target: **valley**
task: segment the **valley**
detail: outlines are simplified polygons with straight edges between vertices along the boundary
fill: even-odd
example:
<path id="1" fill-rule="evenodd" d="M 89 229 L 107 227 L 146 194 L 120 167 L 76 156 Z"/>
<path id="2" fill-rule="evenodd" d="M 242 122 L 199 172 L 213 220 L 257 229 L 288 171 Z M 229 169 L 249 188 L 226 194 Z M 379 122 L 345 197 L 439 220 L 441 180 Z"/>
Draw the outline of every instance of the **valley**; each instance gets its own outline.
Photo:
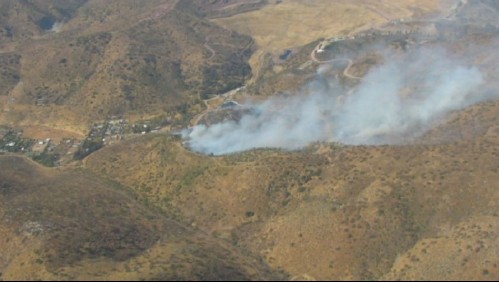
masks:
<path id="1" fill-rule="evenodd" d="M 490 0 L 463 1 L 277 0 L 103 1 L 92 0 L 6 1 L 0 3 L 0 201 L 0 280 L 411 280 L 498 280 L 499 274 L 499 88 L 498 58 L 499 6 Z"/>

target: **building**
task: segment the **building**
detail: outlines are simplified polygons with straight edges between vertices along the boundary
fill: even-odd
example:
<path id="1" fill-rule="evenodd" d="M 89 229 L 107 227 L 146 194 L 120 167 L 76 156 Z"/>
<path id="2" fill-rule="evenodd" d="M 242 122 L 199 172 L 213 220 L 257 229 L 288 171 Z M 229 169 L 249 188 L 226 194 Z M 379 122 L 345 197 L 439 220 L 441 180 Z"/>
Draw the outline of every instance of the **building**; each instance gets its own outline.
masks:
<path id="1" fill-rule="evenodd" d="M 240 104 L 235 101 L 231 100 L 229 101 L 224 102 L 221 106 L 222 109 L 226 109 L 233 108 L 240 106 Z"/>
<path id="2" fill-rule="evenodd" d="M 37 153 L 43 153 L 47 147 L 49 142 L 39 141 L 31 148 L 32 152 Z"/>

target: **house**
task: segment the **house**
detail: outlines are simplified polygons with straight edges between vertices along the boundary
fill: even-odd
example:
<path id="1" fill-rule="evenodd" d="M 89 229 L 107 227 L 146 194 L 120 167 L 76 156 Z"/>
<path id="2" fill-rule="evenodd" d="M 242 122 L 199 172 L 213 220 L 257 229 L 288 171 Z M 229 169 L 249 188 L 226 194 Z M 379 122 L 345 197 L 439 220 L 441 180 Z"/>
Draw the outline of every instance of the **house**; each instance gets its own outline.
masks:
<path id="1" fill-rule="evenodd" d="M 280 60 L 287 60 L 292 53 L 292 50 L 288 49 L 284 51 L 283 54 L 282 53 L 279 57 Z"/>
<path id="2" fill-rule="evenodd" d="M 48 142 L 40 141 L 33 145 L 33 146 L 31 150 L 35 153 L 43 153 L 47 147 L 48 146 Z"/>
<path id="3" fill-rule="evenodd" d="M 239 106 L 241 105 L 235 101 L 231 101 L 233 100 L 225 102 L 221 105 L 222 110 L 223 109 L 233 108 Z"/>

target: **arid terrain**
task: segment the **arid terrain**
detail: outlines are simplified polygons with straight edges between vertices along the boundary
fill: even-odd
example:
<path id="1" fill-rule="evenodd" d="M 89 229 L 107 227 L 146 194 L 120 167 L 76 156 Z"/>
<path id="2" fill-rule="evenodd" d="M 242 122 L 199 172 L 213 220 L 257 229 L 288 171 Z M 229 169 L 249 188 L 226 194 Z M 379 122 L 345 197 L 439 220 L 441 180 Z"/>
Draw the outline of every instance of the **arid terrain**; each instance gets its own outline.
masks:
<path id="1" fill-rule="evenodd" d="M 479 280 L 499 280 L 499 52 L 499 4 L 494 0 L 388 1 L 360 0 L 188 0 L 115 1 L 79 0 L 22 1 L 7 0 L 0 3 L 0 280 Z"/>

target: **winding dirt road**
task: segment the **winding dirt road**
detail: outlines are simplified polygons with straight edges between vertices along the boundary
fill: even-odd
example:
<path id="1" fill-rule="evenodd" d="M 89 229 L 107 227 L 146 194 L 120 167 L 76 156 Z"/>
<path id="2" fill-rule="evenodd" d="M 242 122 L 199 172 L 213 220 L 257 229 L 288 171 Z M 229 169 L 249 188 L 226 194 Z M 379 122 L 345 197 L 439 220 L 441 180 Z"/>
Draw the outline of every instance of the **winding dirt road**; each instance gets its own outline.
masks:
<path id="1" fill-rule="evenodd" d="M 319 64 L 321 64 L 332 63 L 340 61 L 344 61 L 348 62 L 348 64 L 346 68 L 344 69 L 343 74 L 344 76 L 349 78 L 351 79 L 362 80 L 362 77 L 360 77 L 350 74 L 349 71 L 353 64 L 353 62 L 351 59 L 343 58 L 337 58 L 329 60 L 323 61 L 320 60 L 316 58 L 316 51 L 318 47 L 317 45 L 316 49 L 313 50 L 311 54 L 311 60 Z"/>
<path id="2" fill-rule="evenodd" d="M 206 35 L 204 44 L 203 46 L 211 53 L 210 57 L 209 57 L 206 59 L 207 61 L 212 59 L 216 56 L 216 52 L 214 48 L 212 48 L 209 44 L 211 37 L 212 36 L 207 36 Z M 221 27 L 227 32 L 228 35 L 226 36 L 231 37 L 233 32 L 233 31 L 229 29 Z M 198 32 L 197 28 L 193 29 L 197 32 Z M 246 46 L 243 50 L 247 48 Z"/>
<path id="3" fill-rule="evenodd" d="M 218 99 L 221 97 L 219 96 L 214 96 L 214 97 L 204 100 L 203 101 L 206 107 L 206 109 L 191 120 L 191 125 L 194 126 L 198 125 L 200 121 L 204 118 L 204 116 L 213 110 L 209 102 L 213 100 Z"/>
<path id="4" fill-rule="evenodd" d="M 208 99 L 202 101 L 205 104 L 206 108 L 203 112 L 195 116 L 191 121 L 191 125 L 194 126 L 198 125 L 201 120 L 209 113 L 217 109 L 218 108 L 211 106 L 210 102 L 217 99 L 222 99 L 222 103 L 232 98 L 235 94 L 239 92 L 240 90 L 245 88 L 245 86 L 243 86 L 229 91 L 223 94 L 220 94 Z"/>
<path id="5" fill-rule="evenodd" d="M 214 58 L 216 54 L 216 52 L 211 46 L 210 47 L 208 43 L 210 39 L 210 36 L 207 36 L 205 40 L 204 46 L 207 50 L 211 52 L 210 58 L 209 56 L 206 60 L 210 60 Z"/>

